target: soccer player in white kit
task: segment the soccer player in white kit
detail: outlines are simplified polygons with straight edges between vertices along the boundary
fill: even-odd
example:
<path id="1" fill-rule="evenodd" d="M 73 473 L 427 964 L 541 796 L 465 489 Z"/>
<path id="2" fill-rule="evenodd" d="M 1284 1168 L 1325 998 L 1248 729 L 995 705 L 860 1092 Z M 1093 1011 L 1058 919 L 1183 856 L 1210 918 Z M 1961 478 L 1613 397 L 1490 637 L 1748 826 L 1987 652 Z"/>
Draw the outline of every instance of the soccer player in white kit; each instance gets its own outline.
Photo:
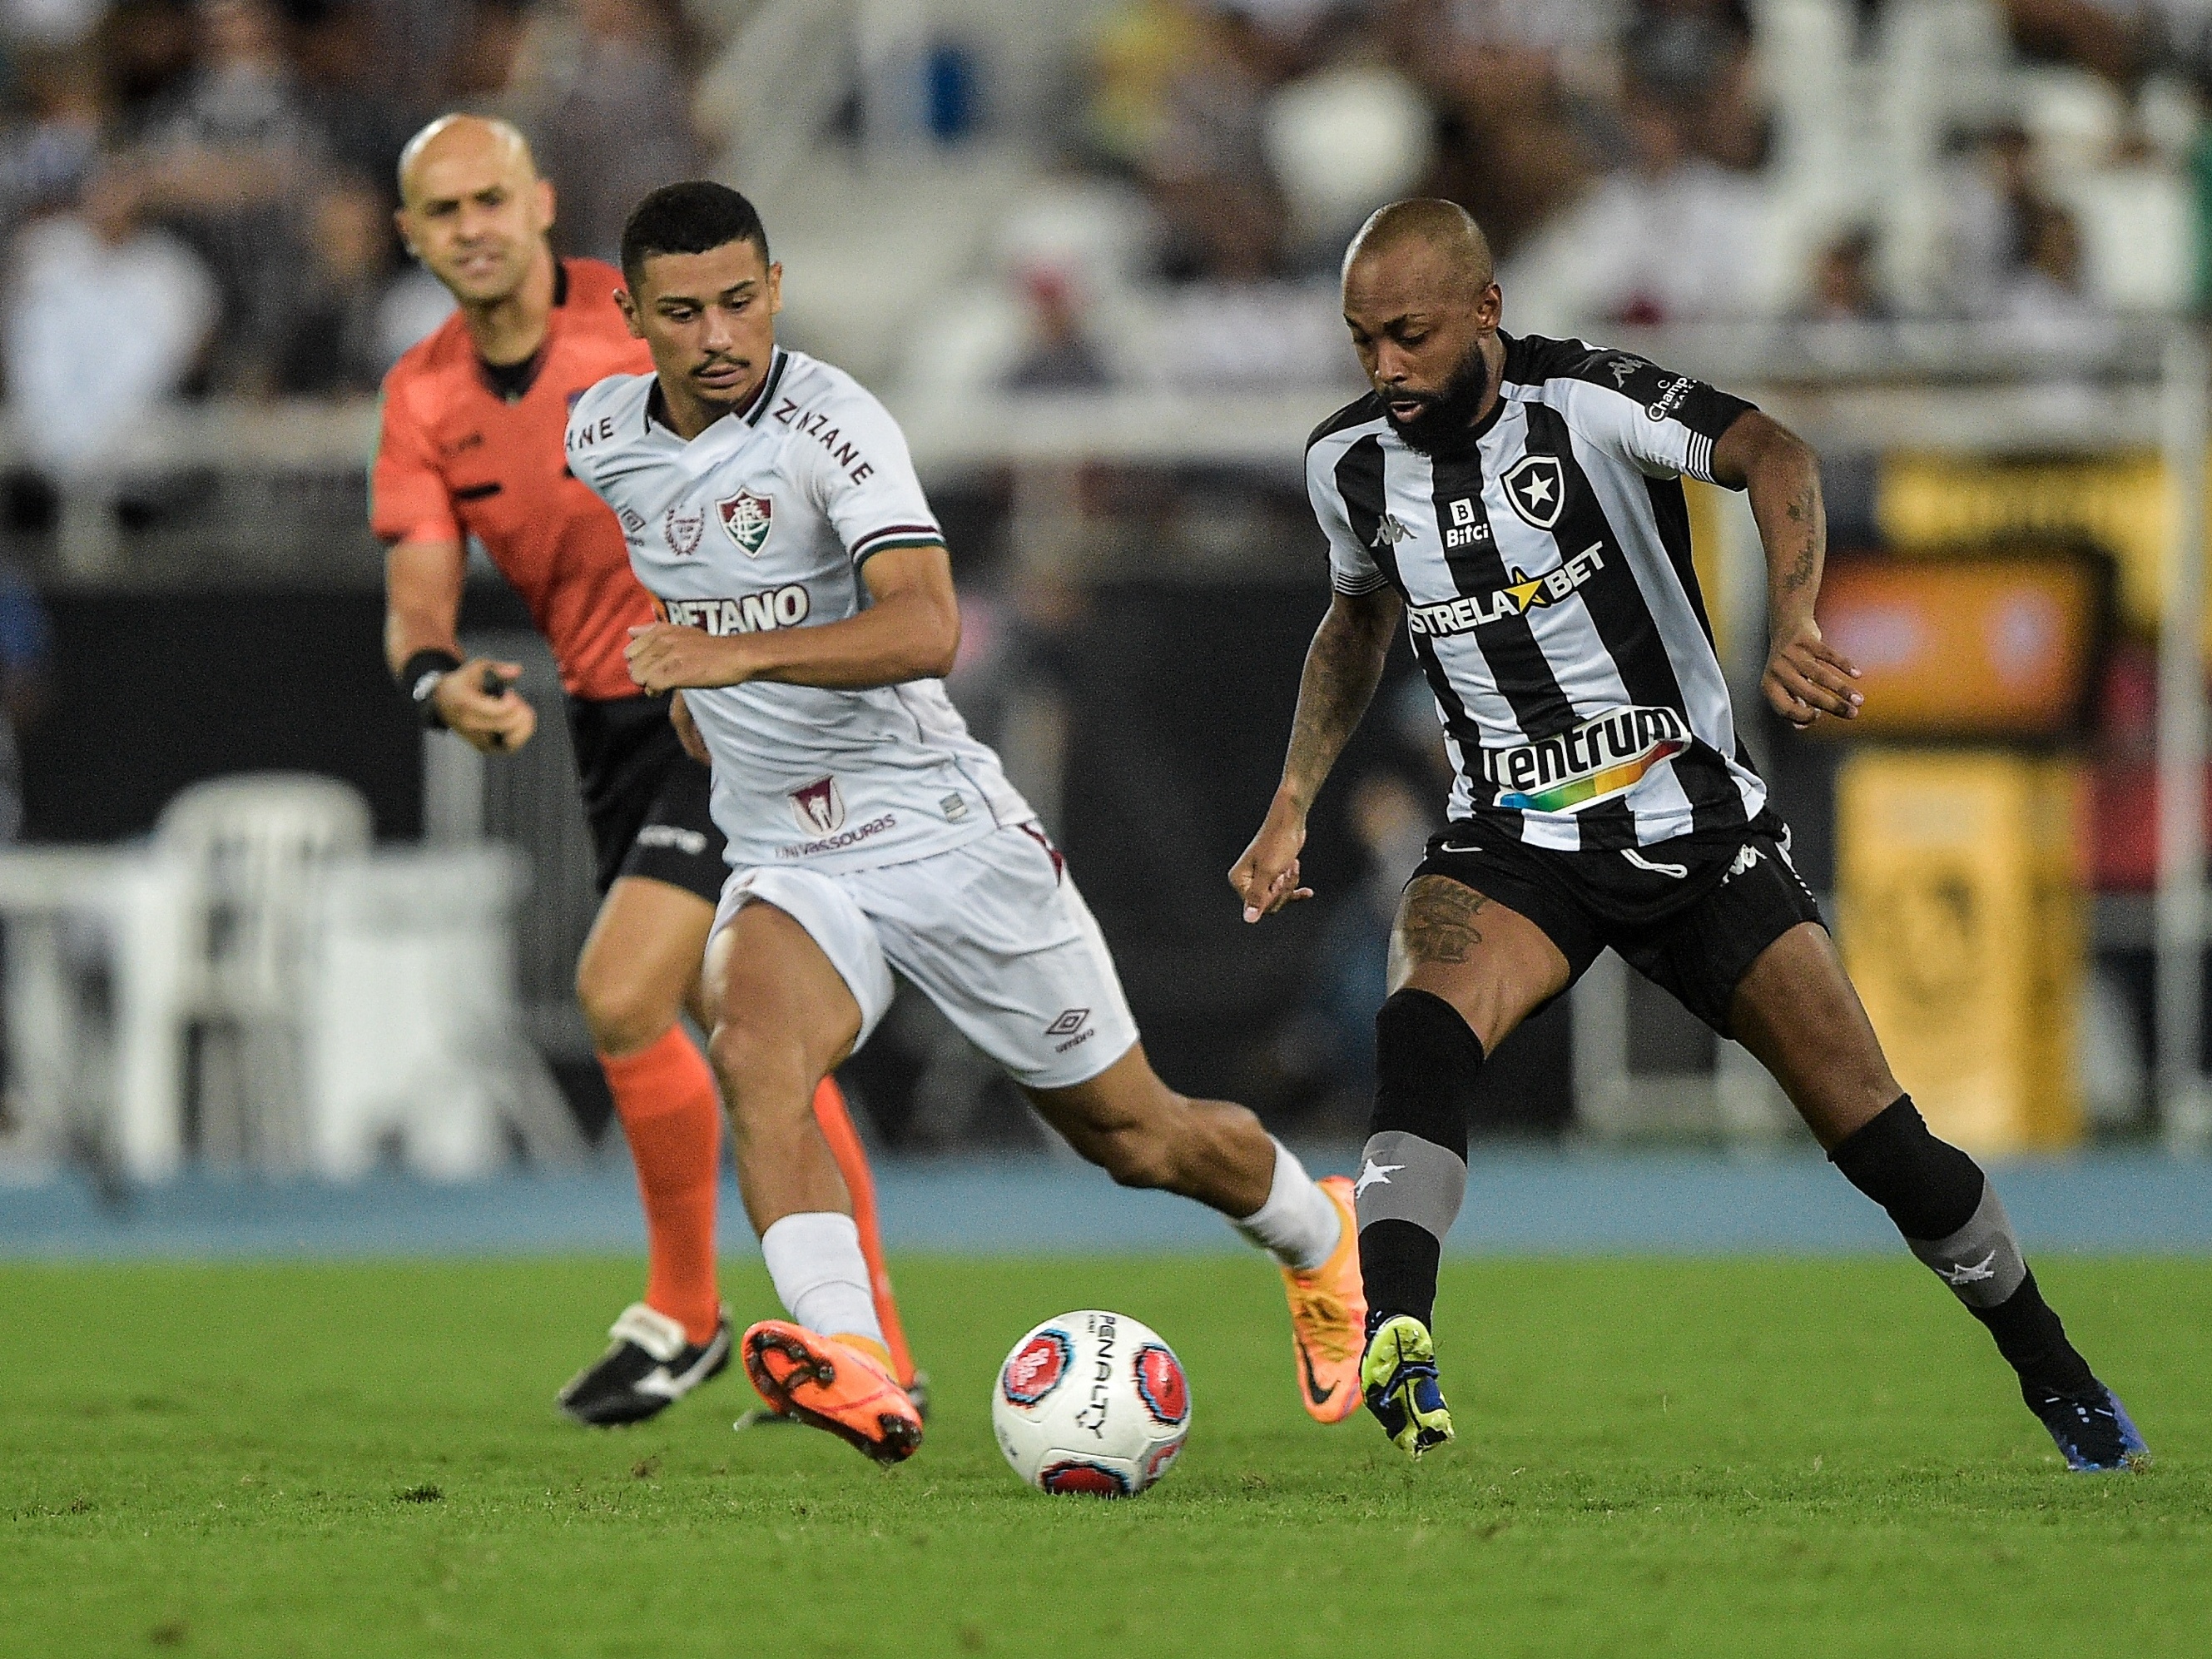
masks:
<path id="1" fill-rule="evenodd" d="M 972 738 L 939 684 L 958 647 L 959 617 L 947 552 L 896 423 L 872 395 L 841 370 L 775 344 L 781 275 L 754 208 L 726 186 L 696 181 L 656 190 L 631 215 L 622 244 L 625 315 L 652 352 L 656 374 L 604 380 L 576 400 L 565 437 L 570 468 L 616 512 L 637 574 L 667 619 L 634 631 L 629 670 L 648 692 L 673 692 L 712 761 L 714 814 L 732 866 L 705 959 L 712 1060 L 730 1114 L 742 1193 L 788 1320 L 754 1324 L 740 1345 L 750 1378 L 770 1407 L 840 1435 L 879 1462 L 902 1460 L 920 1444 L 921 1418 L 889 1370 L 845 1188 L 810 1109 L 815 1083 L 865 1041 L 890 1003 L 896 967 L 1006 1070 L 1054 1129 L 1122 1185 L 1167 1188 L 1217 1208 L 1284 1267 L 1304 1404 L 1320 1421 L 1340 1421 L 1359 1403 L 1357 1366 L 1364 1316 L 1349 1182 L 1315 1182 L 1244 1107 L 1176 1095 L 1150 1068 L 1103 940 L 1061 859 L 989 749 Z"/>

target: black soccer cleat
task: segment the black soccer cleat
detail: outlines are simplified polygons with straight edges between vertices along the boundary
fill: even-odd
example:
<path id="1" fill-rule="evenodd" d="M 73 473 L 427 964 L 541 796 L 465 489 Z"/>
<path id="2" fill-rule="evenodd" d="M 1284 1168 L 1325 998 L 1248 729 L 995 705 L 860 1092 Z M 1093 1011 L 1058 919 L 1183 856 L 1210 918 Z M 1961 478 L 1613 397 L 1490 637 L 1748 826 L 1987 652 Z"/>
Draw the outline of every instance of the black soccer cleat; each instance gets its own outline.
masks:
<path id="1" fill-rule="evenodd" d="M 556 1404 L 569 1418 L 590 1426 L 617 1426 L 647 1420 L 728 1367 L 732 1349 L 731 1325 L 725 1311 L 711 1340 L 702 1345 L 690 1344 L 681 1323 L 639 1302 L 624 1310 L 610 1330 L 612 1343 L 601 1358 L 579 1373 L 559 1393 Z"/>
<path id="2" fill-rule="evenodd" d="M 2127 1469 L 2149 1459 L 2148 1445 L 2115 1395 L 2100 1383 L 2094 1394 L 2083 1396 L 2063 1395 L 2040 1385 L 2023 1384 L 2023 1396 L 2029 1407 L 2049 1431 L 2072 1471 L 2086 1473 L 2117 1472 Z"/>

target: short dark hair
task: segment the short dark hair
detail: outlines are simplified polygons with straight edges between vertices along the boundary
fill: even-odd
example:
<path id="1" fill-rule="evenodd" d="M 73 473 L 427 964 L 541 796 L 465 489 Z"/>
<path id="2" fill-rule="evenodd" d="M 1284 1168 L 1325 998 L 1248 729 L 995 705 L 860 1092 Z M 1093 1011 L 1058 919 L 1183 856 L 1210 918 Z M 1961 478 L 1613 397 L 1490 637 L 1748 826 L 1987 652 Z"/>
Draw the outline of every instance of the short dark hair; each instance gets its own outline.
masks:
<path id="1" fill-rule="evenodd" d="M 727 186 L 710 180 L 691 180 L 658 187 L 641 199 L 627 219 L 621 238 L 620 261 L 625 278 L 634 290 L 638 285 L 646 260 L 658 254 L 702 253 L 738 240 L 750 241 L 759 252 L 764 264 L 771 261 L 767 236 L 758 211 L 744 195 Z"/>

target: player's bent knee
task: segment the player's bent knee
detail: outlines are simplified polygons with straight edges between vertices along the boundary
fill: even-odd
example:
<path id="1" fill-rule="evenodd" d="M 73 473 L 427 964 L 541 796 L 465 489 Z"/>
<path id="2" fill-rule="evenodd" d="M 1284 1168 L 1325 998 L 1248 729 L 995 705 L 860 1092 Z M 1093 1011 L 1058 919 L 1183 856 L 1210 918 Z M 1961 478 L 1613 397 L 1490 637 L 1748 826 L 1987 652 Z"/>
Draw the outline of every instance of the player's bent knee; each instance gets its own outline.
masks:
<path id="1" fill-rule="evenodd" d="M 1419 988 L 1404 988 L 1389 996 L 1376 1016 L 1377 1091 L 1370 1134 L 1408 1133 L 1465 1158 L 1468 1132 L 1468 1093 L 1485 1058 L 1483 1043 L 1455 1007 L 1440 997 Z"/>
<path id="2" fill-rule="evenodd" d="M 742 1118 L 760 1103 L 795 1096 L 809 1112 L 814 1088 L 823 1068 L 810 1066 L 800 1044 L 770 1023 L 749 1019 L 725 1020 L 718 1024 L 707 1043 L 710 1062 L 733 1113 Z"/>
<path id="3" fill-rule="evenodd" d="M 619 1056 L 637 1052 L 658 1040 L 676 1021 L 679 1012 L 651 988 L 627 981 L 614 973 L 596 967 L 588 959 L 578 968 L 575 989 L 579 1007 L 596 1051 L 603 1054 Z"/>

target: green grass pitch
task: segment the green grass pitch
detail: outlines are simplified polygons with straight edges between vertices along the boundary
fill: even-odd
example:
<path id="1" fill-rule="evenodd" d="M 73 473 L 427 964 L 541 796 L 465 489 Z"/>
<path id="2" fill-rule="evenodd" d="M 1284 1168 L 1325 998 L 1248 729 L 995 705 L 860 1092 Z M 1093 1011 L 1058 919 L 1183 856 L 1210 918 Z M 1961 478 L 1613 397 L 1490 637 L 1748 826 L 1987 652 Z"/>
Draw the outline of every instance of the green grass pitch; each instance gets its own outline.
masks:
<path id="1" fill-rule="evenodd" d="M 908 1325 L 937 1382 L 937 1413 L 916 1461 L 882 1473 L 827 1436 L 788 1428 L 731 1433 L 750 1394 L 734 1370 L 651 1425 L 594 1434 L 559 1420 L 550 1398 L 636 1283 L 629 1262 L 0 1267 L 8 1376 L 0 1391 L 0 1651 L 10 1655 L 441 1656 L 1232 1655 L 1912 1656 L 2207 1655 L 2212 1640 L 2212 1261 L 2050 1259 L 2045 1283 L 2089 1355 L 2122 1389 L 2158 1454 L 2149 1470 L 2120 1478 L 2067 1475 L 1978 1328 L 1903 1255 L 1893 1261 L 1506 1261 L 1449 1267 L 1439 1337 L 1461 1441 L 1413 1468 L 1363 1418 L 1325 1431 L 1298 1411 L 1274 1276 L 1255 1257 L 902 1262 Z M 988 1437 L 988 1385 L 1006 1347 L 1036 1319 L 1085 1304 L 1116 1307 L 1156 1326 L 1185 1358 L 1196 1405 L 1189 1451 L 1163 1486 L 1133 1503 L 1043 1498 L 1016 1485 Z M 732 1270 L 726 1287 L 740 1317 L 770 1306 L 757 1270 Z"/>

